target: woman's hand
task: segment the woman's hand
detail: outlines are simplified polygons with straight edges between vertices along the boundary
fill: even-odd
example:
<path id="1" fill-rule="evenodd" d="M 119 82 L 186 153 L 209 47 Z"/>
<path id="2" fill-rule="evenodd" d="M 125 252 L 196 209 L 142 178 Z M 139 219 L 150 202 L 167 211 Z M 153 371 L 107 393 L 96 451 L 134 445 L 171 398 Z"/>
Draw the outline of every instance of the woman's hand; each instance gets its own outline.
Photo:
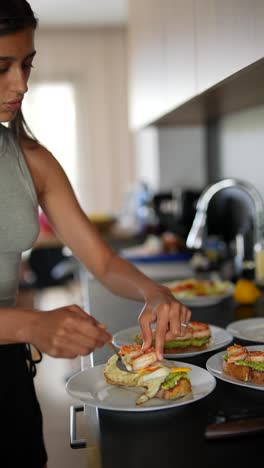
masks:
<path id="1" fill-rule="evenodd" d="M 42 352 L 54 357 L 63 358 L 73 358 L 86 355 L 101 347 L 112 339 L 105 326 L 99 322 L 93 317 L 84 312 L 78 305 L 70 305 L 49 311 L 40 311 L 34 314 L 34 318 L 30 323 L 28 341 L 34 345 Z"/>
<path id="2" fill-rule="evenodd" d="M 164 287 L 155 289 L 147 299 L 138 319 L 142 331 L 143 343 L 143 349 L 146 350 L 151 346 L 152 336 L 151 324 L 156 321 L 155 347 L 159 359 L 163 358 L 164 341 L 173 339 L 177 336 L 184 336 L 186 327 L 190 320 L 191 316 L 191 311 L 181 303 L 176 300 L 168 288 Z"/>

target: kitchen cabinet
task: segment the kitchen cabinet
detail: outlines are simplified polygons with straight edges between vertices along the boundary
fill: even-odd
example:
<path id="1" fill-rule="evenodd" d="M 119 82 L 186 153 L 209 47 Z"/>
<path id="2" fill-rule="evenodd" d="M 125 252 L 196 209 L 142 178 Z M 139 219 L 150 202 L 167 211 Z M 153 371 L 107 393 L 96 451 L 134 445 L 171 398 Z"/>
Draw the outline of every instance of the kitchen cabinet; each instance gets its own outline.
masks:
<path id="1" fill-rule="evenodd" d="M 132 0 L 129 6 L 129 94 L 130 126 L 135 129 L 144 126 L 163 115 L 195 94 L 194 11 L 192 0 L 145 0 Z"/>
<path id="2" fill-rule="evenodd" d="M 166 106 L 168 111 L 186 101 L 196 94 L 195 47 L 195 32 L 193 0 L 167 0 L 163 2 L 166 9 L 166 23 L 164 53 L 166 55 L 165 72 L 166 76 L 164 85 L 166 89 Z"/>
<path id="3" fill-rule="evenodd" d="M 197 76 L 197 91 L 200 93 L 256 61 L 264 56 L 264 33 L 263 29 L 264 19 L 264 0 L 223 0 L 220 2 L 217 0 L 195 0 L 196 50 Z"/>
<path id="4" fill-rule="evenodd" d="M 150 124 L 166 125 L 204 123 L 210 114 L 215 118 L 223 113 L 235 111 L 254 105 L 263 103 L 262 95 L 263 69 L 261 62 L 264 56 L 264 0 L 177 0 L 130 0 L 128 48 L 129 56 L 129 120 L 131 129 L 138 129 Z M 202 96 L 207 92 L 217 89 L 217 95 Z M 233 87 L 226 81 L 233 80 Z"/>
<path id="5" fill-rule="evenodd" d="M 129 29 L 129 79 L 130 83 L 129 92 L 130 114 L 130 123 L 132 127 L 139 127 L 163 114 L 166 110 L 165 103 L 165 89 L 164 85 L 165 75 L 164 65 L 165 61 L 163 46 L 164 42 L 164 13 L 161 0 L 134 0 L 130 2 L 129 11 L 130 18 Z"/>

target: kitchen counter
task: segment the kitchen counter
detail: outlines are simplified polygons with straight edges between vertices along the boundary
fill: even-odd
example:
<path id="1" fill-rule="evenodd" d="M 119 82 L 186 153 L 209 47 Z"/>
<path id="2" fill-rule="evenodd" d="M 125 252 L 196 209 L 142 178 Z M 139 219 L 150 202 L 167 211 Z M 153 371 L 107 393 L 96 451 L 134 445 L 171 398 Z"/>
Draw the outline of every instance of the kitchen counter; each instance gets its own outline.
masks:
<path id="1" fill-rule="evenodd" d="M 247 467 L 251 465 L 253 460 L 263 452 L 264 432 L 252 435 L 241 436 L 227 439 L 209 440 L 205 439 L 205 430 L 208 422 L 214 422 L 217 416 L 225 415 L 230 416 L 237 414 L 242 416 L 247 411 L 252 411 L 254 415 L 264 415 L 264 392 L 231 384 L 217 379 L 216 388 L 207 397 L 193 403 L 175 408 L 149 412 L 123 412 L 103 410 L 99 410 L 99 427 L 101 462 L 102 468 L 144 468 L 149 467 L 154 468 L 178 466 L 182 468 L 205 467 L 222 468 L 232 466 Z M 264 298 L 260 298 L 255 306 L 239 306 L 231 299 L 227 299 L 217 306 L 193 309 L 192 319 L 223 327 L 232 321 L 244 318 L 264 316 Z M 209 357 L 220 350 L 178 360 L 206 368 L 206 362 Z M 255 343 L 235 339 L 236 343 L 251 345 Z"/>

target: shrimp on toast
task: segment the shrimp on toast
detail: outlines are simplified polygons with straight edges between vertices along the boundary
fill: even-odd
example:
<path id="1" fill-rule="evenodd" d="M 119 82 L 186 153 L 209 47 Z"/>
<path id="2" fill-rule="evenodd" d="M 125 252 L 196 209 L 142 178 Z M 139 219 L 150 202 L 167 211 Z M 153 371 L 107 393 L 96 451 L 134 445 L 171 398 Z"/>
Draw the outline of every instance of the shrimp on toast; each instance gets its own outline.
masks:
<path id="1" fill-rule="evenodd" d="M 227 353 L 224 357 L 223 364 L 223 368 L 224 372 L 234 378 L 239 380 L 252 382 L 256 384 L 264 385 L 264 350 L 252 350 L 248 349 L 244 346 L 235 344 L 227 348 Z"/>
<path id="2" fill-rule="evenodd" d="M 227 350 L 227 356 L 228 354 L 227 361 L 229 363 L 233 363 L 237 361 L 246 359 L 248 352 L 247 348 L 240 345 L 235 344 L 233 345 L 228 347 Z"/>
<path id="3" fill-rule="evenodd" d="M 130 372 L 120 370 L 117 366 L 117 362 L 118 356 L 114 355 L 108 360 L 104 368 L 104 377 L 109 384 L 130 387 L 141 387 L 146 389 L 145 392 L 136 399 L 136 405 L 140 405 L 155 397 L 163 399 L 175 399 L 189 394 L 192 390 L 191 383 L 187 373 L 191 369 L 188 367 L 175 367 L 175 363 L 165 360 L 159 361 L 155 349 L 151 348 L 144 353 L 139 345 L 134 346 L 124 346 L 120 349 L 119 354 Z"/>
<path id="4" fill-rule="evenodd" d="M 190 321 L 184 329 L 184 335 L 179 334 L 174 336 L 170 333 L 167 334 L 165 339 L 163 352 L 166 354 L 171 354 L 185 352 L 199 351 L 207 349 L 212 339 L 212 336 L 210 326 L 206 323 L 195 321 Z M 135 343 L 140 344 L 143 342 L 141 333 L 138 333 L 134 338 Z M 152 346 L 155 346 L 155 341 L 156 331 L 154 328 L 152 331 Z"/>

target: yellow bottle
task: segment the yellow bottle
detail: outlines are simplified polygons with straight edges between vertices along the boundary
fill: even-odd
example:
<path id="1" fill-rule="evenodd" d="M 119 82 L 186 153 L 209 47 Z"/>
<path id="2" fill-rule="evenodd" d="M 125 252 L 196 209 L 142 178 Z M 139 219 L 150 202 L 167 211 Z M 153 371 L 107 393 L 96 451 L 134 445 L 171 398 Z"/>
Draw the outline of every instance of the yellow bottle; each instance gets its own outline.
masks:
<path id="1" fill-rule="evenodd" d="M 255 279 L 258 285 L 264 285 L 264 240 L 262 240 L 262 241 L 256 244 L 255 247 Z"/>

